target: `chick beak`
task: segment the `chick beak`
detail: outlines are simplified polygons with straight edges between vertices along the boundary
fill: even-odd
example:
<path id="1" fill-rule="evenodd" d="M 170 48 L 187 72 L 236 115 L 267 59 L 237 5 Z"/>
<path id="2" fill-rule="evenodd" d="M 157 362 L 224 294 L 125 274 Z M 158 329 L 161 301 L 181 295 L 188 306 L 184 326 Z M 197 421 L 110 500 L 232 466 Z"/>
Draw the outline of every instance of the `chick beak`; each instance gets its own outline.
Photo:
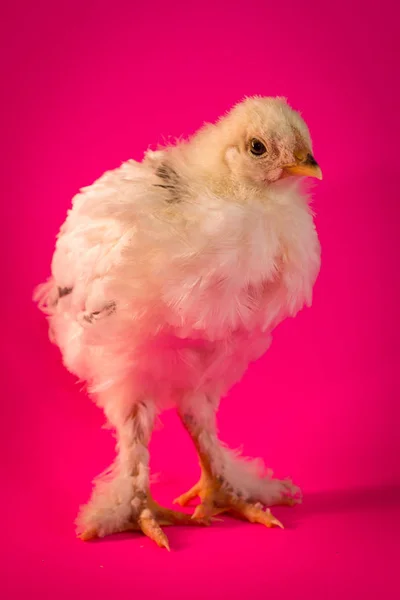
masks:
<path id="1" fill-rule="evenodd" d="M 318 164 L 314 158 L 311 154 L 307 154 L 304 160 L 297 160 L 295 164 L 286 165 L 282 167 L 283 171 L 286 175 L 292 175 L 313 177 L 322 180 L 322 172 Z"/>

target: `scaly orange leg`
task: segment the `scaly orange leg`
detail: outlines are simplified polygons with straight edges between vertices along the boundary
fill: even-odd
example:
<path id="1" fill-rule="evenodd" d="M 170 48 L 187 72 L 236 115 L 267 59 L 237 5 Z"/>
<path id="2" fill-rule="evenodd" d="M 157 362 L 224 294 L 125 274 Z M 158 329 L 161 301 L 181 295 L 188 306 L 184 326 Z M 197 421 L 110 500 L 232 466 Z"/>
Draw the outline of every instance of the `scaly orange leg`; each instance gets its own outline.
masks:
<path id="1" fill-rule="evenodd" d="M 282 523 L 273 516 L 269 508 L 263 509 L 264 504 L 260 498 L 254 497 L 250 494 L 244 495 L 242 490 L 235 490 L 229 481 L 225 480 L 222 468 L 220 473 L 216 472 L 215 464 L 223 464 L 223 458 L 226 452 L 220 445 L 214 431 L 207 429 L 210 425 L 210 418 L 203 426 L 192 413 L 181 413 L 180 417 L 192 440 L 198 453 L 201 470 L 201 476 L 199 480 L 191 489 L 174 500 L 177 505 L 185 506 L 194 498 L 198 496 L 201 502 L 196 508 L 193 514 L 194 519 L 209 518 L 219 514 L 229 512 L 234 516 L 252 523 L 260 523 L 267 527 L 283 527 Z M 297 503 L 298 499 L 292 495 L 293 485 L 289 482 L 265 478 L 265 485 L 271 484 L 273 503 L 292 505 Z M 214 464 L 212 461 L 211 451 L 215 456 Z"/>

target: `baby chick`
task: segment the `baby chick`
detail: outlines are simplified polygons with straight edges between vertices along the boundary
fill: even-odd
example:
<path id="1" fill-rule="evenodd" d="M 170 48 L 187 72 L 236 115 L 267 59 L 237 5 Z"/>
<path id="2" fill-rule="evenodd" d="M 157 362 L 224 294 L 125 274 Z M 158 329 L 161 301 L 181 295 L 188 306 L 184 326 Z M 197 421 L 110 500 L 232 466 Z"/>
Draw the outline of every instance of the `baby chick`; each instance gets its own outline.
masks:
<path id="1" fill-rule="evenodd" d="M 207 124 L 190 139 L 146 154 L 141 164 L 130 159 L 78 193 L 57 238 L 49 280 L 37 288 L 35 298 L 48 317 L 51 340 L 60 348 L 65 366 L 87 385 L 88 391 L 101 408 L 117 436 L 117 457 L 107 473 L 96 480 L 91 499 L 78 516 L 78 534 L 85 539 L 137 528 L 165 548 L 170 546 L 161 525 L 181 523 L 206 523 L 216 514 L 226 512 L 268 526 L 281 525 L 268 510 L 271 505 L 298 502 L 300 490 L 288 480 L 277 480 L 257 461 L 244 460 L 219 442 L 215 420 L 220 399 L 242 376 L 250 362 L 260 357 L 270 346 L 272 330 L 283 320 L 311 303 L 312 289 L 320 268 L 320 247 L 307 194 L 301 189 L 300 178 L 306 176 L 321 178 L 321 171 L 313 156 L 309 131 L 303 119 L 281 98 L 246 98 L 215 124 Z M 150 495 L 148 445 L 157 413 L 175 406 L 198 452 L 202 473 L 198 483 L 175 501 L 183 505 L 197 495 L 201 501 L 192 516 L 160 507 Z"/>

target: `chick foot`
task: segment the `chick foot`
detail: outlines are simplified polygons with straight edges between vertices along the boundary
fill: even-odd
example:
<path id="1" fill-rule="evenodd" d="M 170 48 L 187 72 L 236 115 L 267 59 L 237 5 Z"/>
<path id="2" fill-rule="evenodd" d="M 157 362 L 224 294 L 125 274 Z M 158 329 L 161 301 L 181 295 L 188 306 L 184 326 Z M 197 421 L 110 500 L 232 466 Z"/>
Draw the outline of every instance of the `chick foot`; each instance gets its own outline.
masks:
<path id="1" fill-rule="evenodd" d="M 156 503 L 149 494 L 141 503 L 140 508 L 132 512 L 129 518 L 122 521 L 116 520 L 111 524 L 105 521 L 103 522 L 97 510 L 93 516 L 92 507 L 89 505 L 84 512 L 80 520 L 83 525 L 78 535 L 81 540 L 87 541 L 115 533 L 130 531 L 140 531 L 155 542 L 160 547 L 170 550 L 168 539 L 161 526 L 178 525 L 207 525 L 210 521 L 206 518 L 197 518 L 193 519 L 192 516 L 163 507 Z"/>
<path id="2" fill-rule="evenodd" d="M 198 483 L 187 492 L 175 499 L 174 503 L 185 506 L 194 498 L 198 496 L 202 502 L 196 508 L 193 514 L 194 519 L 210 518 L 216 515 L 228 512 L 238 518 L 254 523 L 262 524 L 268 528 L 275 527 L 283 528 L 283 524 L 273 516 L 269 508 L 264 510 L 261 502 L 250 500 L 246 501 L 242 498 L 233 492 L 229 491 L 229 486 L 220 478 L 203 473 Z M 279 504 L 293 505 L 299 501 L 291 497 L 288 489 L 288 494 L 282 493 Z M 271 480 L 282 486 L 282 490 L 286 490 L 286 482 L 281 482 L 277 480 Z"/>

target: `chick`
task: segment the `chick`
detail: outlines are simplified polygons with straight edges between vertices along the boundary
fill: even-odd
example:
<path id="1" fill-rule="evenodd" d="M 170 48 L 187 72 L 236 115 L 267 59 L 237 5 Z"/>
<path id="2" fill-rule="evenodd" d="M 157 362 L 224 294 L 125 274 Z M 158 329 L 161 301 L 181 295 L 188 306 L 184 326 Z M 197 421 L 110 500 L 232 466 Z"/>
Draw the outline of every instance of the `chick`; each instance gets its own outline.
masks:
<path id="1" fill-rule="evenodd" d="M 216 123 L 206 125 L 190 139 L 146 154 L 141 164 L 130 159 L 78 193 L 57 238 L 49 280 L 37 288 L 34 298 L 48 317 L 51 340 L 60 347 L 65 367 L 86 383 L 89 393 L 103 410 L 117 437 L 116 459 L 107 472 L 95 480 L 92 497 L 77 518 L 77 532 L 83 540 L 137 528 L 163 547 L 170 547 L 161 525 L 207 523 L 216 514 L 227 512 L 268 527 L 281 525 L 268 509 L 271 505 L 297 503 L 301 492 L 291 481 L 274 479 L 259 460 L 245 460 L 220 443 L 215 419 L 220 399 L 242 376 L 250 362 L 260 357 L 271 344 L 271 331 L 283 320 L 311 303 L 312 289 L 320 268 L 320 247 L 307 195 L 299 183 L 302 176 L 321 178 L 321 170 L 313 157 L 309 130 L 300 115 L 289 107 L 284 98 L 247 98 Z M 161 507 L 151 497 L 149 486 L 149 441 L 157 414 L 174 406 L 198 451 L 202 477 L 194 487 L 175 501 L 182 506 L 198 495 L 201 501 L 191 516 Z"/>

